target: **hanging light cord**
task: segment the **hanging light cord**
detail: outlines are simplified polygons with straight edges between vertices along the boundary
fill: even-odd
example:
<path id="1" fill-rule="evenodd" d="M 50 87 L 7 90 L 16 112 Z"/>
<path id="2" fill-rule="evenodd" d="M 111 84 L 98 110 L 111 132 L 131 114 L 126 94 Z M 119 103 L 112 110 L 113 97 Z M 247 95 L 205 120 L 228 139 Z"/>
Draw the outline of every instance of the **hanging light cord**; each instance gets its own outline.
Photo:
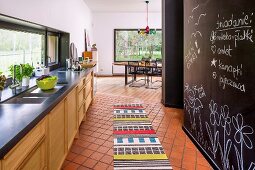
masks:
<path id="1" fill-rule="evenodd" d="M 149 1 L 145 1 L 147 5 L 147 11 L 146 9 L 147 13 L 147 27 L 148 25 L 148 7 Z"/>

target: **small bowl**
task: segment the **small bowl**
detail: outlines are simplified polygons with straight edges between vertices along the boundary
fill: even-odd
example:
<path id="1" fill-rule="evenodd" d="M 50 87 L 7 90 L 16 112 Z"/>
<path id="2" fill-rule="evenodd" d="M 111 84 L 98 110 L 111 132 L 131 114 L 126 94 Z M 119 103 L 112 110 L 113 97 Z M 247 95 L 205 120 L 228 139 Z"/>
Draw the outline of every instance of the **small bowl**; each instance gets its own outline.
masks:
<path id="1" fill-rule="evenodd" d="M 47 78 L 42 80 L 37 81 L 39 80 L 36 80 L 36 83 L 38 87 L 42 90 L 48 90 L 52 89 L 56 86 L 58 79 L 56 76 L 51 76 L 55 78 L 49 78 L 51 79 Z"/>

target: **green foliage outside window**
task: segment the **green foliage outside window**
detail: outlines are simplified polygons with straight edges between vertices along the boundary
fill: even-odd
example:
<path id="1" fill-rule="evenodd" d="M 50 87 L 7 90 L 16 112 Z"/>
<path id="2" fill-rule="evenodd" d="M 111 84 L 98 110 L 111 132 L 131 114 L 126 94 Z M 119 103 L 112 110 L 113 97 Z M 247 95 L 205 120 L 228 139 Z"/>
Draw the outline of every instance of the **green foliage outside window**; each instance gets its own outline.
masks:
<path id="1" fill-rule="evenodd" d="M 162 58 L 161 50 L 162 48 L 162 31 L 157 29 L 156 34 L 142 35 L 138 34 L 138 30 L 115 30 L 115 61 L 136 61 L 140 60 L 145 57 L 146 58 L 150 58 L 154 59 L 158 58 Z"/>
<path id="2" fill-rule="evenodd" d="M 6 79 L 5 75 L 2 75 L 2 72 L 0 72 L 0 90 L 1 92 L 4 88 L 4 84 L 5 86 Z"/>
<path id="3" fill-rule="evenodd" d="M 19 65 L 20 64 L 28 63 L 31 65 L 35 65 L 38 61 L 40 64 L 42 60 L 45 53 L 44 44 L 45 44 L 44 39 L 44 35 L 40 34 L 25 32 L 10 30 L 4 29 L 0 29 L 0 70 L 6 75 L 10 74 L 9 69 L 11 65 L 15 64 Z"/>

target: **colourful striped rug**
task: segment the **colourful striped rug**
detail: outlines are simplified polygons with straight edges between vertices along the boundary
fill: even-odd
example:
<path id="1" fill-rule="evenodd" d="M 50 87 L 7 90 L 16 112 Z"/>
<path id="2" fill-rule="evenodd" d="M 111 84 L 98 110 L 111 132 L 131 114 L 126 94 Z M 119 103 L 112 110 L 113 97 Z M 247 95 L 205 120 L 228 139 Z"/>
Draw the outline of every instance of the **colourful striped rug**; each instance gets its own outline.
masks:
<path id="1" fill-rule="evenodd" d="M 114 107 L 114 119 L 113 123 L 114 143 L 114 170 L 123 169 L 172 169 L 172 168 L 160 142 L 156 135 L 156 132 L 154 131 L 151 123 L 141 104 L 130 104 L 126 105 L 116 104 Z"/>

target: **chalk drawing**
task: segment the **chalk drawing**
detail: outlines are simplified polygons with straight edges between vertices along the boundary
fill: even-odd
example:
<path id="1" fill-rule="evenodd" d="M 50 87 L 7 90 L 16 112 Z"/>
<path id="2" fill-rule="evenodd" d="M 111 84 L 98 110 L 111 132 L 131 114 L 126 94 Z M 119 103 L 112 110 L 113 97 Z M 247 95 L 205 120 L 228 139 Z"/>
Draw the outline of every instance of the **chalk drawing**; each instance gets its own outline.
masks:
<path id="1" fill-rule="evenodd" d="M 222 165 L 223 170 L 235 169 L 233 164 L 237 163 L 238 170 L 245 170 L 244 163 L 245 162 L 243 154 L 244 148 L 248 150 L 253 149 L 253 145 L 252 141 L 250 137 L 254 135 L 254 131 L 252 127 L 244 123 L 243 116 L 240 112 L 239 114 L 229 117 L 230 111 L 228 105 L 225 105 L 218 107 L 218 104 L 212 100 L 209 105 L 210 115 L 210 120 L 207 122 L 205 122 L 207 133 L 209 137 L 211 147 L 210 151 L 215 159 L 219 153 L 221 159 Z M 233 149 L 237 160 L 237 162 L 229 161 L 229 154 Z M 255 168 L 254 162 L 250 162 L 249 170 Z M 230 137 L 234 135 L 234 140 Z"/>
<path id="2" fill-rule="evenodd" d="M 190 85 L 186 83 L 184 89 L 185 96 L 184 101 L 184 107 L 187 112 L 189 115 L 190 121 L 191 131 L 196 134 L 196 139 L 202 146 L 207 148 L 208 146 L 207 142 L 208 141 L 204 140 L 204 136 L 202 123 L 201 116 L 201 110 L 203 109 L 203 105 L 201 99 L 205 97 L 206 97 L 206 95 L 204 89 L 202 85 L 200 86 L 194 85 L 196 86 L 190 86 Z"/>
<path id="3" fill-rule="evenodd" d="M 206 13 L 202 13 L 204 14 L 200 14 L 200 15 L 197 22 L 194 24 L 198 26 L 201 18 L 206 16 Z"/>

